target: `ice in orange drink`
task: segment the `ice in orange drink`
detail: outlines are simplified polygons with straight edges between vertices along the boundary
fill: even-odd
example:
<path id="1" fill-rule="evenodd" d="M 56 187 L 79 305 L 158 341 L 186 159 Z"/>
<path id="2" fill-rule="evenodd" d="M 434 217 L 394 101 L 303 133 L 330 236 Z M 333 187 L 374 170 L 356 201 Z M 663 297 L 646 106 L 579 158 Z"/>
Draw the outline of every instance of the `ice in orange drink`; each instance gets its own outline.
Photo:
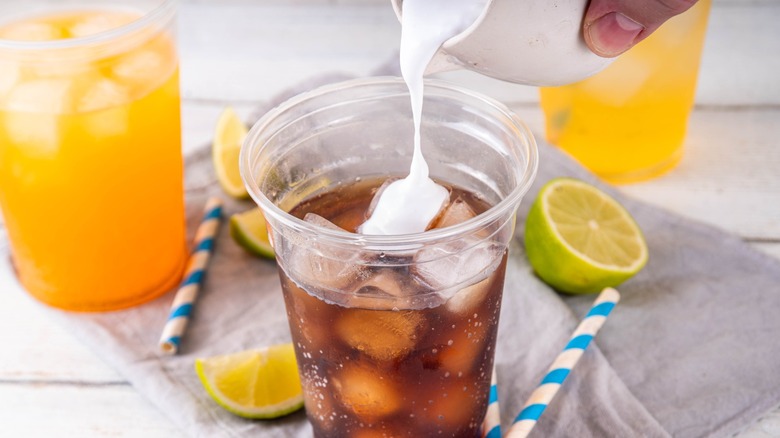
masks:
<path id="1" fill-rule="evenodd" d="M 186 257 L 180 128 L 180 105 L 177 54 L 167 23 L 144 23 L 139 14 L 123 11 L 87 10 L 36 16 L 0 25 L 0 205 L 10 241 L 13 262 L 22 285 L 39 300 L 63 309 L 94 311 L 124 308 L 150 299 L 173 287 L 180 277 Z"/>

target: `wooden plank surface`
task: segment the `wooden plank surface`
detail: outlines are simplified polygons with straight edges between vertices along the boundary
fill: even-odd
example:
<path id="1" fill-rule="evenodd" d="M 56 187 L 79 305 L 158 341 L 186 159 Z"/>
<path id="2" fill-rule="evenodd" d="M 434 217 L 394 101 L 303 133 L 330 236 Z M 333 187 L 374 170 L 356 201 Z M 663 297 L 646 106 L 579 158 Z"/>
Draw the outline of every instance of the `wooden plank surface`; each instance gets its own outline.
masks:
<path id="1" fill-rule="evenodd" d="M 1 393 L 0 400 L 0 434 L 6 437 L 55 437 L 60 438 L 115 437 L 172 438 L 184 436 L 182 432 L 127 384 L 89 384 L 57 383 L 37 384 L 3 384 L 0 388 Z"/>
<path id="2" fill-rule="evenodd" d="M 667 176 L 650 182 L 620 187 L 627 194 L 689 217 L 735 232 L 769 255 L 780 258 L 780 147 L 780 83 L 775 72 L 780 71 L 780 29 L 775 22 L 780 15 L 780 0 L 715 0 L 702 68 L 696 110 L 692 116 L 685 161 Z M 180 20 L 185 154 L 209 142 L 218 113 L 228 104 L 235 106 L 242 116 L 248 116 L 259 102 L 303 79 L 323 72 L 340 71 L 356 75 L 365 75 L 390 57 L 398 44 L 400 30 L 387 0 L 191 0 L 182 2 Z M 16 286 L 6 263 L 0 264 L 0 341 L 5 346 L 0 359 L 0 436 L 100 437 L 105 436 L 176 437 L 181 435 L 170 422 L 125 382 L 123 378 L 45 316 L 31 299 Z M 508 103 L 541 136 L 543 125 L 535 88 L 506 84 L 465 73 L 444 75 Z M 740 438 L 762 438 L 780 435 L 780 416 L 776 412 L 750 427 Z"/>

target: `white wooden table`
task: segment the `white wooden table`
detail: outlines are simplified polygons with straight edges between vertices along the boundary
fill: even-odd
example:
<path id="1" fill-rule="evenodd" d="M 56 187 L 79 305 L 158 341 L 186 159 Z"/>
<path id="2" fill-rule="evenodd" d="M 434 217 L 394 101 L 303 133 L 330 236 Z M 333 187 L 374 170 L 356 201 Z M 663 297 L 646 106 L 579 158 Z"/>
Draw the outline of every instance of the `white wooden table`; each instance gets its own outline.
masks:
<path id="1" fill-rule="evenodd" d="M 693 219 L 719 226 L 741 236 L 757 249 L 780 258 L 780 25 L 780 0 L 715 0 L 700 78 L 696 109 L 691 117 L 686 156 L 682 164 L 668 175 L 650 182 L 620 187 L 628 194 Z M 255 104 L 297 81 L 319 72 L 340 71 L 363 75 L 388 58 L 398 45 L 400 31 L 388 0 L 186 0 L 181 4 L 179 30 L 182 65 L 184 153 L 209 142 L 218 113 L 229 103 L 246 116 Z M 146 437 L 176 437 L 182 434 L 113 370 L 48 319 L 16 283 L 5 260 L 7 248 L 0 248 L 0 385 L 0 437 L 54 436 L 59 437 L 121 436 Z M 511 106 L 541 136 L 543 126 L 535 89 L 504 83 L 458 72 L 447 77 L 492 95 Z M 780 437 L 780 411 L 774 411 L 738 434 L 741 438 Z"/>

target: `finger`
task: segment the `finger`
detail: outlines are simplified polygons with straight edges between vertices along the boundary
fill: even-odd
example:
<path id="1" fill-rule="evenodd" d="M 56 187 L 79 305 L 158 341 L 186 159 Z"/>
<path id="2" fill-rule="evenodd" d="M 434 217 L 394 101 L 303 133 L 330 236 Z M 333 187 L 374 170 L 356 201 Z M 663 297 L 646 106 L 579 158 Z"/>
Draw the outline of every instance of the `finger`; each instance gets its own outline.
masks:
<path id="1" fill-rule="evenodd" d="M 604 57 L 614 57 L 624 52 L 648 36 L 670 18 L 685 11 L 695 4 L 697 0 L 591 0 L 584 19 L 583 30 L 585 41 L 594 53 Z"/>

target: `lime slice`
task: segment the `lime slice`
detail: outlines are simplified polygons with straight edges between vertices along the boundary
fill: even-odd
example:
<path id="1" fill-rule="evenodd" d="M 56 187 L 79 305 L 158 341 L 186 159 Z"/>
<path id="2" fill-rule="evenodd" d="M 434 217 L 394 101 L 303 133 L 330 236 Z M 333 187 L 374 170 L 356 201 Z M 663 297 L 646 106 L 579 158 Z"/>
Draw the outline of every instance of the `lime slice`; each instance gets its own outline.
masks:
<path id="1" fill-rule="evenodd" d="M 232 354 L 195 360 L 195 368 L 202 384 L 213 399 L 220 405 L 234 414 L 247 418 L 267 419 L 276 418 L 293 412 L 303 407 L 303 395 L 292 344 L 282 344 L 259 350 L 250 350 Z"/>
<path id="2" fill-rule="evenodd" d="M 273 248 L 269 240 L 269 236 L 265 220 L 259 207 L 242 213 L 234 214 L 230 219 L 230 233 L 232 237 L 237 244 L 251 253 L 263 257 L 273 259 L 275 256 Z"/>
<path id="3" fill-rule="evenodd" d="M 239 156 L 242 143 L 247 133 L 247 128 L 232 109 L 227 106 L 220 116 L 217 123 L 212 151 L 213 162 L 218 180 L 224 191 L 231 196 L 241 199 L 248 198 L 248 193 L 241 178 L 239 168 Z"/>
<path id="4" fill-rule="evenodd" d="M 640 229 L 628 212 L 615 200 L 595 187 L 578 180 L 567 178 L 556 178 L 542 188 L 529 213 L 525 230 L 525 247 L 531 265 L 542 280 L 560 291 L 570 293 L 597 293 L 606 287 L 614 287 L 636 274 L 647 262 L 648 250 Z"/>

